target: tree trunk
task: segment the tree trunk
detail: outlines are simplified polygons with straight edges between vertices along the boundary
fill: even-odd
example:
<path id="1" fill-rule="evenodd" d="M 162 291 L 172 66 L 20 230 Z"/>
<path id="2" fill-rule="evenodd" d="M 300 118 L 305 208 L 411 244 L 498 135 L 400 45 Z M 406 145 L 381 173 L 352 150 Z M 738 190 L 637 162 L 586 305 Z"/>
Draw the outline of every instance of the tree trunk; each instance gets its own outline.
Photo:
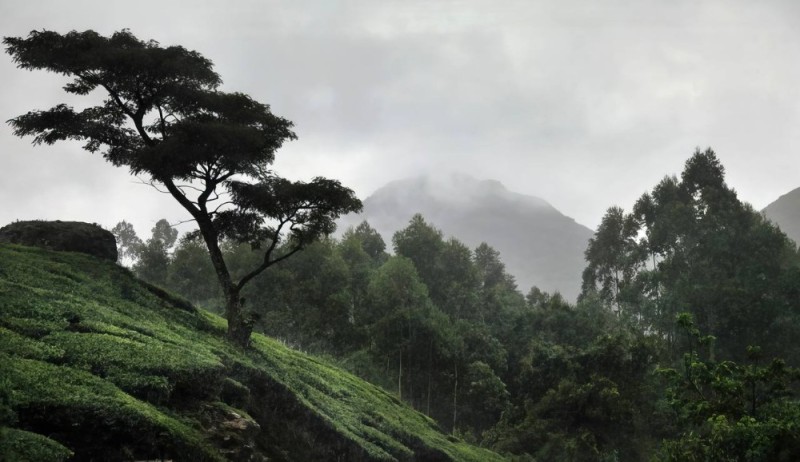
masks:
<path id="1" fill-rule="evenodd" d="M 454 375 L 455 379 L 454 379 L 453 402 L 453 417 L 452 434 L 455 434 L 456 429 L 457 417 L 457 400 L 458 378 L 458 372 L 457 361 L 454 364 Z"/>
<path id="2" fill-rule="evenodd" d="M 427 400 L 426 407 L 426 414 L 430 416 L 431 397 L 432 383 L 432 348 L 433 340 L 429 340 L 429 350 L 428 373 L 427 391 L 426 402 Z"/>
<path id="3" fill-rule="evenodd" d="M 398 396 L 401 401 L 402 399 L 402 349 L 400 350 L 399 359 L 399 364 L 398 383 Z"/>
<path id="4" fill-rule="evenodd" d="M 228 321 L 227 338 L 234 344 L 243 348 L 249 347 L 250 337 L 254 326 L 255 320 L 253 316 L 244 310 L 243 301 L 239 296 L 238 290 L 230 289 L 226 294 L 226 306 L 225 315 Z"/>
<path id="5" fill-rule="evenodd" d="M 233 344 L 243 348 L 249 346 L 250 338 L 254 325 L 255 320 L 252 315 L 245 312 L 243 305 L 243 301 L 240 297 L 240 288 L 233 282 L 219 246 L 219 237 L 210 220 L 198 218 L 197 221 L 199 229 L 208 249 L 211 261 L 226 300 L 225 314 L 228 324 L 227 337 Z"/>
<path id="6" fill-rule="evenodd" d="M 621 306 L 619 298 L 619 273 L 618 269 L 614 269 L 615 279 L 615 295 L 614 295 L 617 307 L 617 315 L 620 316 L 621 312 Z"/>

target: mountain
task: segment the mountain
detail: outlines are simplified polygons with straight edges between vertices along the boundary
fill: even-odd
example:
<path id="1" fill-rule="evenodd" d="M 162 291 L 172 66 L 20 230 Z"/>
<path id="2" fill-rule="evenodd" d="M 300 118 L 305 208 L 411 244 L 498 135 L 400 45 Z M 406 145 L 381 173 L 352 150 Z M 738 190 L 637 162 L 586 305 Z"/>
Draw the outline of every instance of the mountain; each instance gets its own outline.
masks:
<path id="1" fill-rule="evenodd" d="M 764 215 L 773 222 L 777 224 L 795 243 L 800 243 L 800 187 L 783 195 L 763 209 Z"/>
<path id="2" fill-rule="evenodd" d="M 0 460 L 64 461 L 69 460 L 282 461 L 338 460 L 357 461 L 499 461 L 502 457 L 442 433 L 434 421 L 410 408 L 393 395 L 346 372 L 326 361 L 291 349 L 270 338 L 254 333 L 251 347 L 244 351 L 225 341 L 225 321 L 136 278 L 113 262 L 74 252 L 58 252 L 0 242 Z"/>
<path id="3" fill-rule="evenodd" d="M 546 291 L 560 291 L 568 300 L 575 300 L 579 292 L 581 276 L 585 263 L 583 254 L 593 231 L 564 215 L 543 199 L 509 191 L 500 182 L 493 180 L 479 180 L 466 175 L 426 176 L 392 182 L 382 187 L 364 200 L 364 209 L 361 214 L 345 216 L 340 223 L 340 231 L 366 220 L 379 231 L 390 248 L 392 235 L 397 231 L 406 227 L 413 214 L 419 213 L 432 225 L 442 230 L 446 236 L 453 236 L 473 248 L 484 241 L 499 251 L 509 273 L 515 276 L 520 290 L 526 292 L 534 285 Z"/>

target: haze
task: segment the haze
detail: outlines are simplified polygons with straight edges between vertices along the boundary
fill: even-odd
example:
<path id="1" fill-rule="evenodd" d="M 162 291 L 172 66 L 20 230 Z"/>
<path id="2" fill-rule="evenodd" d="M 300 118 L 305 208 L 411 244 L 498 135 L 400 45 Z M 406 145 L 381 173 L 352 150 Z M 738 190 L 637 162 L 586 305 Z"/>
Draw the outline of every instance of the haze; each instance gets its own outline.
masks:
<path id="1" fill-rule="evenodd" d="M 800 65 L 800 4 L 795 2 L 695 1 L 540 2 L 422 1 L 211 2 L 11 1 L 0 2 L 0 29 L 4 36 L 23 36 L 33 29 L 72 30 L 94 29 L 105 35 L 126 27 L 139 37 L 195 49 L 213 61 L 225 82 L 224 90 L 244 92 L 271 105 L 274 112 L 295 122 L 299 139 L 279 151 L 275 169 L 287 178 L 300 179 L 321 175 L 339 179 L 364 198 L 389 181 L 423 174 L 462 173 L 481 179 L 497 179 L 512 191 L 540 197 L 580 223 L 594 228 L 609 205 L 627 206 L 665 175 L 679 172 L 696 147 L 713 147 L 727 168 L 727 182 L 758 209 L 799 185 Z M 0 225 L 19 219 L 60 219 L 96 222 L 109 228 L 122 219 L 132 221 L 140 233 L 146 233 L 160 217 L 175 222 L 188 218 L 172 199 L 136 182 L 127 172 L 81 150 L 79 143 L 34 148 L 4 125 L 0 130 Z M 0 60 L 0 117 L 4 121 L 33 109 L 45 109 L 64 101 L 84 105 L 61 91 L 64 77 L 16 69 L 8 54 Z"/>

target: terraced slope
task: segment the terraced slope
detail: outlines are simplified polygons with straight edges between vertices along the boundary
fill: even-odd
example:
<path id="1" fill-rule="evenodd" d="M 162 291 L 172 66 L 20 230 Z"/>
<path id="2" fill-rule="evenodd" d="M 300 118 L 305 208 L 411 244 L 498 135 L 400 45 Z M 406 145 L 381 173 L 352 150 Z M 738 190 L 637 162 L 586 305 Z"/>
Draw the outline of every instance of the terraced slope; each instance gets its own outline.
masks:
<path id="1" fill-rule="evenodd" d="M 112 263 L 81 254 L 56 252 L 0 243 L 0 427 L 0 460 L 133 460 L 160 459 L 206 461 L 226 460 L 351 461 L 431 460 L 483 461 L 502 460 L 498 455 L 463 443 L 440 432 L 435 422 L 398 401 L 393 395 L 325 362 L 286 347 L 269 338 L 256 334 L 248 351 L 237 350 L 224 340 L 225 321 L 134 278 L 128 271 Z"/>

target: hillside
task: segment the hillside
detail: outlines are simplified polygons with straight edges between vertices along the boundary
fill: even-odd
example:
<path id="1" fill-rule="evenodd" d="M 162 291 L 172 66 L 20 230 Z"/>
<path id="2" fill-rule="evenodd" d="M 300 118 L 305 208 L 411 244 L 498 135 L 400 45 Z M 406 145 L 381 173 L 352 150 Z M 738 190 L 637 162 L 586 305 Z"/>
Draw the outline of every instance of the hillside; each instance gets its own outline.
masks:
<path id="1" fill-rule="evenodd" d="M 763 209 L 765 216 L 776 224 L 793 240 L 797 243 L 800 243 L 800 187 L 783 195 Z"/>
<path id="2" fill-rule="evenodd" d="M 593 232 L 566 216 L 542 199 L 509 191 L 499 182 L 492 180 L 480 181 L 464 174 L 438 177 L 421 177 L 392 182 L 377 190 L 364 201 L 364 211 L 360 214 L 345 217 L 340 225 L 340 230 L 365 220 L 380 232 L 390 247 L 393 233 L 406 227 L 413 214 L 421 213 L 429 223 L 442 230 L 446 236 L 453 236 L 473 248 L 484 241 L 499 251 L 509 273 L 515 276 L 520 290 L 526 293 L 533 285 L 551 292 L 557 290 L 570 300 L 575 300 L 580 288 L 581 274 L 585 266 L 583 253 Z"/>
<path id="3" fill-rule="evenodd" d="M 208 461 L 226 460 L 271 461 L 344 460 L 348 461 L 433 460 L 489 461 L 502 459 L 497 455 L 440 433 L 435 422 L 406 406 L 389 393 L 314 357 L 289 349 L 276 341 L 256 333 L 249 351 L 236 350 L 224 340 L 225 321 L 132 277 L 128 271 L 112 263 L 82 254 L 52 251 L 0 243 L 0 426 L 0 453 L 2 460 L 60 461 L 70 460 L 139 460 L 150 459 Z"/>

